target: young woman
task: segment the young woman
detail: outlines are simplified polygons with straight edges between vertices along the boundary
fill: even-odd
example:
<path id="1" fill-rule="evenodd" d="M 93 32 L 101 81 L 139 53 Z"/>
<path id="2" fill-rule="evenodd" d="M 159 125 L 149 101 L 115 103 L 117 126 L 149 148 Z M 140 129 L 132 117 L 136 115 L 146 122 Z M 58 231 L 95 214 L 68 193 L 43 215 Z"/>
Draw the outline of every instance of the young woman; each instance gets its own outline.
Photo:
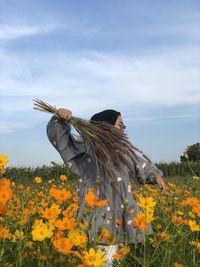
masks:
<path id="1" fill-rule="evenodd" d="M 91 231 L 89 235 L 90 240 L 94 240 L 103 228 L 105 228 L 112 234 L 114 246 L 107 246 L 107 251 L 112 250 L 112 252 L 109 251 L 110 259 L 113 253 L 116 253 L 117 244 L 122 243 L 131 243 L 142 242 L 145 235 L 149 235 L 153 232 L 150 224 L 148 228 L 148 231 L 144 233 L 133 227 L 133 220 L 140 210 L 137 206 L 132 194 L 132 185 L 134 184 L 126 166 L 121 171 L 114 169 L 116 176 L 114 180 L 106 176 L 101 168 L 97 170 L 96 163 L 91 150 L 86 144 L 84 144 L 81 138 L 71 134 L 71 127 L 70 120 L 72 116 L 72 111 L 63 108 L 61 108 L 57 111 L 62 119 L 53 116 L 49 122 L 47 128 L 47 134 L 50 141 L 60 154 L 64 162 L 68 164 L 74 172 L 80 176 L 81 178 L 78 185 L 78 194 L 80 199 L 81 205 L 78 212 L 78 216 L 83 216 L 85 205 L 85 195 L 88 194 L 88 190 L 92 188 L 94 193 L 98 198 L 99 200 L 108 199 L 108 203 L 104 206 L 98 209 L 98 215 L 91 214 L 89 219 L 91 223 Z M 137 178 L 139 182 L 157 183 L 163 191 L 166 186 L 161 176 L 162 172 L 153 164 L 138 156 L 138 160 L 133 166 L 137 171 Z M 106 110 L 92 116 L 91 121 L 110 123 L 124 133 L 125 127 L 120 112 L 113 110 Z M 108 245 L 105 240 L 101 240 L 101 245 Z M 110 168 L 115 168 L 110 159 L 109 164 Z"/>

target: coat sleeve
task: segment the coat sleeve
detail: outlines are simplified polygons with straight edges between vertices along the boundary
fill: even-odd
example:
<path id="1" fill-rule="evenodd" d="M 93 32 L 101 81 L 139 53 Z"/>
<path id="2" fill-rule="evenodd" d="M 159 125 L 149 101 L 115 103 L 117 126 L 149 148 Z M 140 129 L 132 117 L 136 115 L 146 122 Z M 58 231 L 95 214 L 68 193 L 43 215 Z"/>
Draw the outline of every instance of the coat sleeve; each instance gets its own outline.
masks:
<path id="1" fill-rule="evenodd" d="M 50 120 L 47 126 L 47 135 L 51 143 L 56 149 L 59 153 L 65 163 L 67 163 L 71 160 L 77 157 L 86 152 L 86 148 L 84 143 L 81 138 L 75 136 L 70 133 L 71 129 L 71 124 L 65 121 L 66 120 L 59 119 L 55 116 L 53 116 Z"/>
<path id="2" fill-rule="evenodd" d="M 146 160 L 141 157 L 138 156 L 139 159 L 138 164 L 139 181 L 142 183 L 154 184 L 156 183 L 155 178 L 158 175 L 163 176 L 163 175 L 162 171 L 157 168 L 155 164 Z"/>

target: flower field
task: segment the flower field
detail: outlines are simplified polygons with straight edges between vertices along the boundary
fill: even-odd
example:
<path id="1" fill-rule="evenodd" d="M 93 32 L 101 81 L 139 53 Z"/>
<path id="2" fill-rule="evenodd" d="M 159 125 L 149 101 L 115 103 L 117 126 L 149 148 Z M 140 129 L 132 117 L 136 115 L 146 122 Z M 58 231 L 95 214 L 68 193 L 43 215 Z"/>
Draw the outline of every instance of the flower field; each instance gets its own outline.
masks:
<path id="1" fill-rule="evenodd" d="M 73 179 L 66 173 L 60 174 L 59 178 L 51 177 L 45 178 L 41 175 L 29 179 L 29 183 L 18 182 L 15 176 L 7 178 L 6 167 L 8 160 L 7 156 L 0 154 L 0 266 L 4 267 L 19 266 L 57 266 L 100 267 L 105 264 L 105 252 L 97 247 L 103 239 L 108 245 L 114 243 L 113 236 L 108 232 L 105 221 L 105 227 L 99 230 L 98 234 L 93 241 L 89 241 L 90 229 L 90 222 L 84 217 L 77 219 L 76 214 L 79 207 L 79 199 L 76 193 L 76 185 L 77 179 Z M 142 266 L 146 267 L 155 266 L 171 267 L 192 266 L 200 267 L 200 180 L 198 176 L 191 176 L 186 183 L 180 181 L 181 179 L 166 178 L 167 189 L 165 194 L 161 195 L 158 186 L 146 185 L 132 192 L 141 210 L 133 220 L 132 225 L 145 233 L 150 222 L 153 228 L 153 234 L 146 237 L 143 244 L 132 244 L 127 240 L 127 244 L 119 244 L 118 252 L 114 256 L 113 266 Z M 85 214 L 98 214 L 102 206 L 107 205 L 107 200 L 98 200 L 91 188 L 85 196 L 86 203 Z M 116 228 L 121 222 L 116 219 Z M 134 209 L 128 212 L 134 213 Z"/>

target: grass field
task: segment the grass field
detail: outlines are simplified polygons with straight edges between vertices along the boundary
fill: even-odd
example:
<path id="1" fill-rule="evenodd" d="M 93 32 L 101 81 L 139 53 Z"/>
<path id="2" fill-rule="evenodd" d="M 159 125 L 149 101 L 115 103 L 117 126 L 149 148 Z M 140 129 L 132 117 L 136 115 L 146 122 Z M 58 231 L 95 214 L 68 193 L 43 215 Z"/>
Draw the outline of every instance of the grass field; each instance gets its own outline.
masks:
<path id="1" fill-rule="evenodd" d="M 101 229 L 95 241 L 88 242 L 88 234 L 90 230 L 90 223 L 83 218 L 77 220 L 76 213 L 79 206 L 79 200 L 76 194 L 77 177 L 64 168 L 57 170 L 54 174 L 47 168 L 38 175 L 31 175 L 28 169 L 19 177 L 20 170 L 7 170 L 3 167 L 7 161 L 3 156 L 0 160 L 0 258 L 0 266 L 8 267 L 15 266 L 77 266 L 82 267 L 90 266 L 99 267 L 104 265 L 104 251 L 98 251 L 97 246 L 100 239 L 105 240 L 108 244 L 112 243 L 112 235 L 107 231 L 106 227 Z M 167 185 L 167 190 L 165 194 L 161 195 L 157 186 L 149 185 L 142 186 L 137 191 L 133 191 L 133 195 L 137 200 L 142 212 L 133 223 L 140 231 L 147 231 L 148 223 L 151 222 L 154 233 L 146 238 L 143 244 L 136 245 L 120 244 L 113 266 L 143 266 L 147 267 L 154 266 L 173 267 L 189 266 L 200 266 L 200 181 L 198 176 L 191 176 L 180 177 L 164 177 Z M 101 203 L 92 194 L 88 195 L 86 213 L 98 212 Z"/>

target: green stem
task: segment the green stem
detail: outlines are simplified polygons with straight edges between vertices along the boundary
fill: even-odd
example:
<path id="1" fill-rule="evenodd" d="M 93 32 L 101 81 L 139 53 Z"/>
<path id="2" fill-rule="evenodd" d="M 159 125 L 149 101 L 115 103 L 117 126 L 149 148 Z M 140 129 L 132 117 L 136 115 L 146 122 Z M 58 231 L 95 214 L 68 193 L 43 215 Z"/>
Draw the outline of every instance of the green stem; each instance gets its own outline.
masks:
<path id="1" fill-rule="evenodd" d="M 198 176 L 194 171 L 191 166 L 188 159 L 187 158 L 187 162 L 189 167 L 191 171 L 194 176 Z"/>

